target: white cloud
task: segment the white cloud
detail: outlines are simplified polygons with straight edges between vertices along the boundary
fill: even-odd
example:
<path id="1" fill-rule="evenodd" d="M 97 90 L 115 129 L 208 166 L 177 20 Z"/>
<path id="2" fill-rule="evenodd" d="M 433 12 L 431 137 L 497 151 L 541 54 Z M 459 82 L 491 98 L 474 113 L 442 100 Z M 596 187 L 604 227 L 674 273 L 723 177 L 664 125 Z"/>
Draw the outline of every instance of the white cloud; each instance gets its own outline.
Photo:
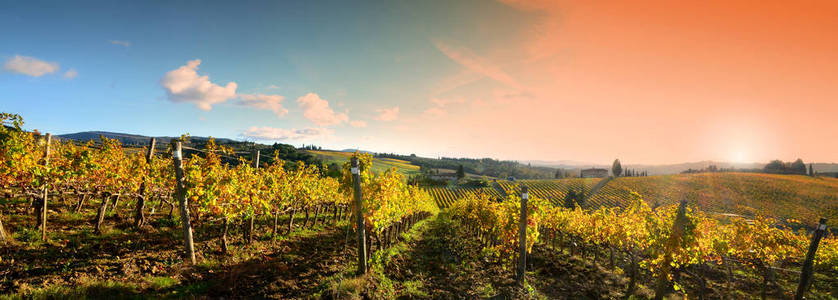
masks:
<path id="1" fill-rule="evenodd" d="M 278 117 L 284 117 L 288 112 L 288 110 L 282 106 L 281 102 L 286 98 L 279 95 L 255 94 L 239 94 L 240 101 L 237 103 L 240 105 L 262 109 L 270 110 L 274 112 Z"/>
<path id="2" fill-rule="evenodd" d="M 109 42 L 112 44 L 121 46 L 125 47 L 129 47 L 131 46 L 131 42 L 127 41 L 115 40 L 110 40 Z"/>
<path id="3" fill-rule="evenodd" d="M 281 141 L 288 140 L 297 140 L 310 139 L 328 136 L 333 134 L 333 131 L 327 128 L 314 128 L 294 129 L 290 129 L 267 127 L 260 127 L 254 126 L 249 128 L 242 133 L 242 136 L 263 140 L 277 140 Z"/>
<path id="4" fill-rule="evenodd" d="M 463 98 L 455 98 L 451 99 L 441 98 L 432 98 L 430 101 L 436 105 L 440 107 L 444 107 L 448 105 L 449 104 L 461 104 L 466 102 L 467 101 Z"/>
<path id="5" fill-rule="evenodd" d="M 7 60 L 4 65 L 4 69 L 9 72 L 22 74 L 35 77 L 38 77 L 58 71 L 60 68 L 58 63 L 44 61 L 31 57 L 19 55 L 15 55 L 15 56 Z"/>
<path id="6" fill-rule="evenodd" d="M 399 112 L 399 107 L 394 107 L 392 108 L 388 108 L 376 109 L 376 111 L 379 115 L 375 118 L 376 120 L 385 121 L 392 121 L 396 119 L 397 119 Z"/>
<path id="7" fill-rule="evenodd" d="M 200 58 L 189 62 L 185 65 L 166 73 L 160 82 L 162 86 L 166 91 L 169 100 L 173 102 L 190 102 L 195 104 L 199 109 L 206 110 L 210 110 L 214 104 L 222 103 L 229 99 L 236 97 L 236 92 L 237 84 L 234 82 L 230 82 L 225 86 L 220 86 L 210 82 L 209 77 L 205 75 L 200 77 L 197 72 L 198 67 L 201 62 Z"/>
<path id="8" fill-rule="evenodd" d="M 271 90 L 276 89 L 280 89 L 280 86 L 274 85 L 276 84 L 272 84 L 268 86 L 267 85 L 266 89 Z"/>
<path id="9" fill-rule="evenodd" d="M 74 69 L 70 69 L 64 73 L 64 77 L 68 79 L 72 79 L 78 76 L 78 72 Z"/>
<path id="10" fill-rule="evenodd" d="M 353 127 L 360 128 L 367 127 L 367 122 L 362 120 L 353 120 L 355 121 L 350 121 L 349 124 Z"/>
<path id="11" fill-rule="evenodd" d="M 316 93 L 309 93 L 297 99 L 298 104 L 304 109 L 304 116 L 319 126 L 325 126 L 336 125 L 350 120 L 346 113 L 336 113 L 329 105 L 328 101 L 321 99 Z"/>

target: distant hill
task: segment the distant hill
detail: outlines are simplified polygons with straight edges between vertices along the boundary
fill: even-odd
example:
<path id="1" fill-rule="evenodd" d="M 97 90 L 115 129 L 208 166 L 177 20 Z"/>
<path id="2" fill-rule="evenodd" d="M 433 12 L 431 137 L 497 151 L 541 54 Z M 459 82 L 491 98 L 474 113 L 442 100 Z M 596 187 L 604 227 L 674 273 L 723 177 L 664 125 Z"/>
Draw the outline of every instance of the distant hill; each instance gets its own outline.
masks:
<path id="1" fill-rule="evenodd" d="M 132 146 L 139 146 L 139 147 L 148 145 L 151 137 L 142 135 L 101 131 L 88 131 L 84 132 L 58 135 L 61 139 L 73 140 L 81 142 L 86 142 L 91 140 L 95 141 L 99 141 L 101 135 L 110 139 L 118 139 L 123 145 Z M 172 139 L 176 139 L 178 137 L 155 137 L 158 145 L 167 145 Z M 223 138 L 215 138 L 216 142 L 220 144 L 237 143 L 235 140 Z M 194 141 L 205 141 L 209 139 L 208 137 L 203 137 L 193 136 L 189 138 Z"/>
<path id="2" fill-rule="evenodd" d="M 724 172 L 717 173 L 684 174 L 641 177 L 623 177 L 617 178 L 608 183 L 596 194 L 587 200 L 586 207 L 613 206 L 626 206 L 631 198 L 630 192 L 638 192 L 650 206 L 677 203 L 681 200 L 686 200 L 707 212 L 722 213 L 732 213 L 751 217 L 758 215 L 774 217 L 781 220 L 794 219 L 809 225 L 816 224 L 820 217 L 826 217 L 831 228 L 838 224 L 838 179 L 829 177 L 812 177 L 801 175 L 783 175 L 773 174 Z"/>
<path id="3" fill-rule="evenodd" d="M 696 170 L 706 169 L 709 165 L 714 165 L 721 169 L 729 169 L 734 168 L 738 170 L 748 170 L 763 169 L 766 163 L 737 163 L 713 161 L 708 160 L 706 161 L 692 162 L 673 164 L 662 164 L 658 165 L 650 164 L 632 164 L 623 162 L 622 166 L 623 170 L 630 169 L 637 171 L 648 171 L 648 175 L 659 175 L 678 174 L 689 169 Z M 528 161 L 534 165 L 550 167 L 569 170 L 574 174 L 578 175 L 579 170 L 586 168 L 602 168 L 611 169 L 611 165 L 599 164 L 591 164 L 569 161 Z M 814 163 L 813 166 L 814 171 L 823 173 L 830 172 L 838 172 L 838 164 L 834 163 Z"/>
<path id="4" fill-rule="evenodd" d="M 375 173 L 382 173 L 389 169 L 394 167 L 398 169 L 399 173 L 406 175 L 415 175 L 419 174 L 419 166 L 413 165 L 410 162 L 402 160 L 387 158 L 374 158 L 372 165 L 373 167 L 372 171 Z M 350 159 L 355 151 L 351 149 L 347 149 L 343 151 L 319 150 L 300 150 L 313 155 L 327 164 L 334 163 L 341 165 Z"/>

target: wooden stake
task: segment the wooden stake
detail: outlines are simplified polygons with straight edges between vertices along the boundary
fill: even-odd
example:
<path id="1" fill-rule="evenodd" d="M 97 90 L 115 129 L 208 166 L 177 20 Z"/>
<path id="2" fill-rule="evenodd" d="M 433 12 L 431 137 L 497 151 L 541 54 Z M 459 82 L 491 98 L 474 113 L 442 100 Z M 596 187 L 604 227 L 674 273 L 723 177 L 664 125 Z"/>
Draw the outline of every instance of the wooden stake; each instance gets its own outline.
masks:
<path id="1" fill-rule="evenodd" d="M 813 261 L 820 241 L 826 232 L 827 226 L 826 224 L 827 220 L 826 218 L 821 218 L 817 227 L 813 234 L 808 251 L 807 252 L 804 263 L 802 267 L 801 275 L 798 287 L 795 296 L 795 300 L 801 300 L 808 289 L 812 281 L 812 271 Z"/>
<path id="2" fill-rule="evenodd" d="M 175 148 L 173 154 L 173 162 L 175 171 L 176 187 L 175 197 L 179 201 L 181 213 L 181 217 L 184 234 L 184 239 L 186 250 L 186 255 L 194 266 L 196 262 L 191 227 L 185 188 L 182 151 L 182 141 L 175 141 Z"/>
<path id="3" fill-rule="evenodd" d="M 135 227 L 139 228 L 145 225 L 145 220 L 144 209 L 146 201 L 147 195 L 147 182 L 150 178 L 151 166 L 156 143 L 156 138 L 150 138 L 150 145 L 146 155 L 146 161 L 149 166 L 149 172 L 146 174 L 144 174 L 144 178 L 139 189 L 139 196 L 137 201 L 137 205 L 135 211 Z"/>
<path id="4" fill-rule="evenodd" d="M 48 186 L 45 182 L 43 189 L 43 194 L 41 215 L 42 223 L 41 221 L 42 231 L 42 240 L 45 241 L 47 240 L 47 212 L 48 190 Z M 44 164 L 45 169 L 49 167 L 50 146 L 51 140 L 51 134 L 47 132 L 45 141 Z"/>
<path id="5" fill-rule="evenodd" d="M 522 187 L 521 200 L 521 205 L 519 225 L 519 250 L 517 272 L 517 281 L 518 285 L 523 286 L 525 274 L 526 264 L 527 238 L 526 240 L 527 226 L 527 212 L 528 190 L 528 186 Z"/>
<path id="6" fill-rule="evenodd" d="M 355 212 L 358 238 L 358 273 L 363 274 L 367 273 L 367 248 L 365 234 L 365 223 L 363 215 L 363 207 L 361 190 L 359 161 L 357 157 L 352 157 L 351 162 L 351 172 L 353 177 L 354 193 L 354 198 L 356 206 Z"/>

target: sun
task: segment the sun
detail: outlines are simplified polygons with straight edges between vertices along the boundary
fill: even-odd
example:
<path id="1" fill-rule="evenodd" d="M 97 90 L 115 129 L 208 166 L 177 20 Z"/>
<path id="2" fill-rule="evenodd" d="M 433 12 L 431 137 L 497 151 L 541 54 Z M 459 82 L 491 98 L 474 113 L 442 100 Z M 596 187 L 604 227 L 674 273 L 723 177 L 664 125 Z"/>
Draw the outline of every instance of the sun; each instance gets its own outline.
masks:
<path id="1" fill-rule="evenodd" d="M 747 163 L 749 158 L 749 156 L 746 151 L 745 151 L 741 149 L 733 150 L 729 158 L 731 162 L 736 163 Z"/>

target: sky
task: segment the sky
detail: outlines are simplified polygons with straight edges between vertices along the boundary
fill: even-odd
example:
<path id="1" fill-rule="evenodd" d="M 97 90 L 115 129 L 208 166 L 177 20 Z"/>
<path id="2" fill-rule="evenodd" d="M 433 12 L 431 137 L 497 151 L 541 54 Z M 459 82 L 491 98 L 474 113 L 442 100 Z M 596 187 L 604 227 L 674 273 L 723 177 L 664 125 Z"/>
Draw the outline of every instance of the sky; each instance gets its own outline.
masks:
<path id="1" fill-rule="evenodd" d="M 838 1 L 558 1 L 492 0 L 476 1 L 394 1 L 130 1 L 0 1 L 0 111 L 22 114 L 26 128 L 57 134 L 98 130 L 158 136 L 215 136 L 266 143 L 313 144 L 330 149 L 351 148 L 416 155 L 607 163 L 618 157 L 624 163 L 662 164 L 706 160 L 761 163 L 772 159 L 838 162 Z"/>

